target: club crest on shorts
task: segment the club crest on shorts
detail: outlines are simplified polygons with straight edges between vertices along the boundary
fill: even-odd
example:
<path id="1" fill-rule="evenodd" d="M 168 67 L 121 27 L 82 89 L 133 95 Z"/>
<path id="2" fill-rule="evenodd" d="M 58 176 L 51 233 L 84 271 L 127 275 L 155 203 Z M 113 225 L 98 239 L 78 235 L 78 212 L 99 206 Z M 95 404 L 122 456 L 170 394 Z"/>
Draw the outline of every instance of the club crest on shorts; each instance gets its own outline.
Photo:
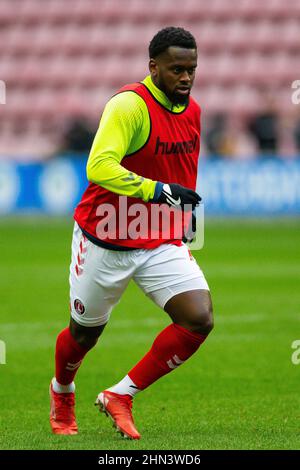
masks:
<path id="1" fill-rule="evenodd" d="M 83 315 L 85 311 L 85 308 L 83 304 L 79 299 L 75 299 L 74 302 L 74 306 L 75 310 L 79 315 Z"/>

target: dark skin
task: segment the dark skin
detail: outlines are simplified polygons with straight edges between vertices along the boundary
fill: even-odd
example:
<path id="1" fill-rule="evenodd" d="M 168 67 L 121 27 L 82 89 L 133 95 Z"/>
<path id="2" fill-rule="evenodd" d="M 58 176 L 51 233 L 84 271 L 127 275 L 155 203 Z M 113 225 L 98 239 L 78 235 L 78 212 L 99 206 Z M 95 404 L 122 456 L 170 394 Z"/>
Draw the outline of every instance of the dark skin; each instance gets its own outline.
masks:
<path id="1" fill-rule="evenodd" d="M 157 87 L 162 90 L 174 105 L 179 104 L 187 104 L 190 91 L 193 85 L 197 64 L 197 50 L 172 46 L 156 57 L 149 60 L 149 68 L 152 80 Z"/>
<path id="2" fill-rule="evenodd" d="M 172 46 L 155 58 L 150 59 L 149 64 L 149 68 L 152 80 L 157 87 L 162 90 L 174 105 L 187 105 L 190 92 L 193 85 L 197 63 L 197 53 L 196 49 L 189 49 Z M 168 314 L 173 322 L 183 327 L 192 332 L 206 335 L 213 329 L 213 313 L 211 297 L 208 290 L 198 289 L 178 294 L 172 297 L 166 304 L 164 309 Z M 105 327 L 105 325 L 98 327 L 84 327 L 77 324 L 71 317 L 70 324 L 70 331 L 75 340 L 86 349 L 89 349 L 96 345 L 98 339 Z"/>

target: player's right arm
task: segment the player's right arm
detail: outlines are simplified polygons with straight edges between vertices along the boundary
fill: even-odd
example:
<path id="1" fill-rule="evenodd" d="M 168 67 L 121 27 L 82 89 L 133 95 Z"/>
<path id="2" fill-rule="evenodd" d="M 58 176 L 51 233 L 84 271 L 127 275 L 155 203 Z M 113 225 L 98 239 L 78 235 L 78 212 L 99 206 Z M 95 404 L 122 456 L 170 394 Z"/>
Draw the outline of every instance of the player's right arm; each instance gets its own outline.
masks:
<path id="1" fill-rule="evenodd" d="M 157 182 L 134 173 L 126 169 L 121 163 L 124 156 L 137 150 L 143 146 L 147 139 L 150 131 L 150 120 L 147 108 L 143 99 L 138 95 L 130 91 L 126 91 L 115 95 L 107 104 L 104 110 L 90 153 L 87 165 L 87 176 L 88 180 L 118 194 L 123 195 L 140 198 L 146 201 L 153 199 L 155 192 Z"/>

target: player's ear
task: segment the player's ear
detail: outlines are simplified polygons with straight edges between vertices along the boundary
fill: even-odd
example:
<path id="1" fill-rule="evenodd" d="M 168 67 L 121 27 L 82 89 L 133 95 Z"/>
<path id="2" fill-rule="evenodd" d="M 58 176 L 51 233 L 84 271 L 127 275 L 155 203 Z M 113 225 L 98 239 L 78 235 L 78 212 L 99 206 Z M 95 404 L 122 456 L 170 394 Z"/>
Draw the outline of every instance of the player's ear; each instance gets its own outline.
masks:
<path id="1" fill-rule="evenodd" d="M 151 58 L 149 62 L 149 70 L 150 72 L 153 77 L 156 77 L 158 72 L 157 69 L 157 64 L 155 60 L 156 59 Z"/>

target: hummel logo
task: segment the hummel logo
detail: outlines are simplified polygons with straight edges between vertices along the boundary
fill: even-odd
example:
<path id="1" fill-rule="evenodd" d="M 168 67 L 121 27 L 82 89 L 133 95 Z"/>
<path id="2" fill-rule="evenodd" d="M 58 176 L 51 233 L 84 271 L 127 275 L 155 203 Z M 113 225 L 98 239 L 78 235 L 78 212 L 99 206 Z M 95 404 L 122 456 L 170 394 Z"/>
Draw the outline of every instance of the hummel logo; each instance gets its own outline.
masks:
<path id="1" fill-rule="evenodd" d="M 82 361 L 81 360 L 76 363 L 67 363 L 66 370 L 73 371 L 77 369 L 77 367 L 78 369 Z"/>
<path id="2" fill-rule="evenodd" d="M 170 142 L 166 141 L 165 142 L 160 140 L 158 136 L 156 140 L 155 155 L 161 154 L 159 155 L 171 155 L 186 154 L 190 154 L 194 152 L 196 148 L 198 137 L 196 134 L 193 138 L 187 141 Z"/>
<path id="3" fill-rule="evenodd" d="M 178 367 L 180 365 L 184 363 L 185 361 L 180 360 L 178 356 L 176 355 L 174 355 L 172 359 L 174 360 L 175 364 L 170 360 L 167 361 L 167 365 L 168 365 L 170 369 L 174 369 Z"/>

